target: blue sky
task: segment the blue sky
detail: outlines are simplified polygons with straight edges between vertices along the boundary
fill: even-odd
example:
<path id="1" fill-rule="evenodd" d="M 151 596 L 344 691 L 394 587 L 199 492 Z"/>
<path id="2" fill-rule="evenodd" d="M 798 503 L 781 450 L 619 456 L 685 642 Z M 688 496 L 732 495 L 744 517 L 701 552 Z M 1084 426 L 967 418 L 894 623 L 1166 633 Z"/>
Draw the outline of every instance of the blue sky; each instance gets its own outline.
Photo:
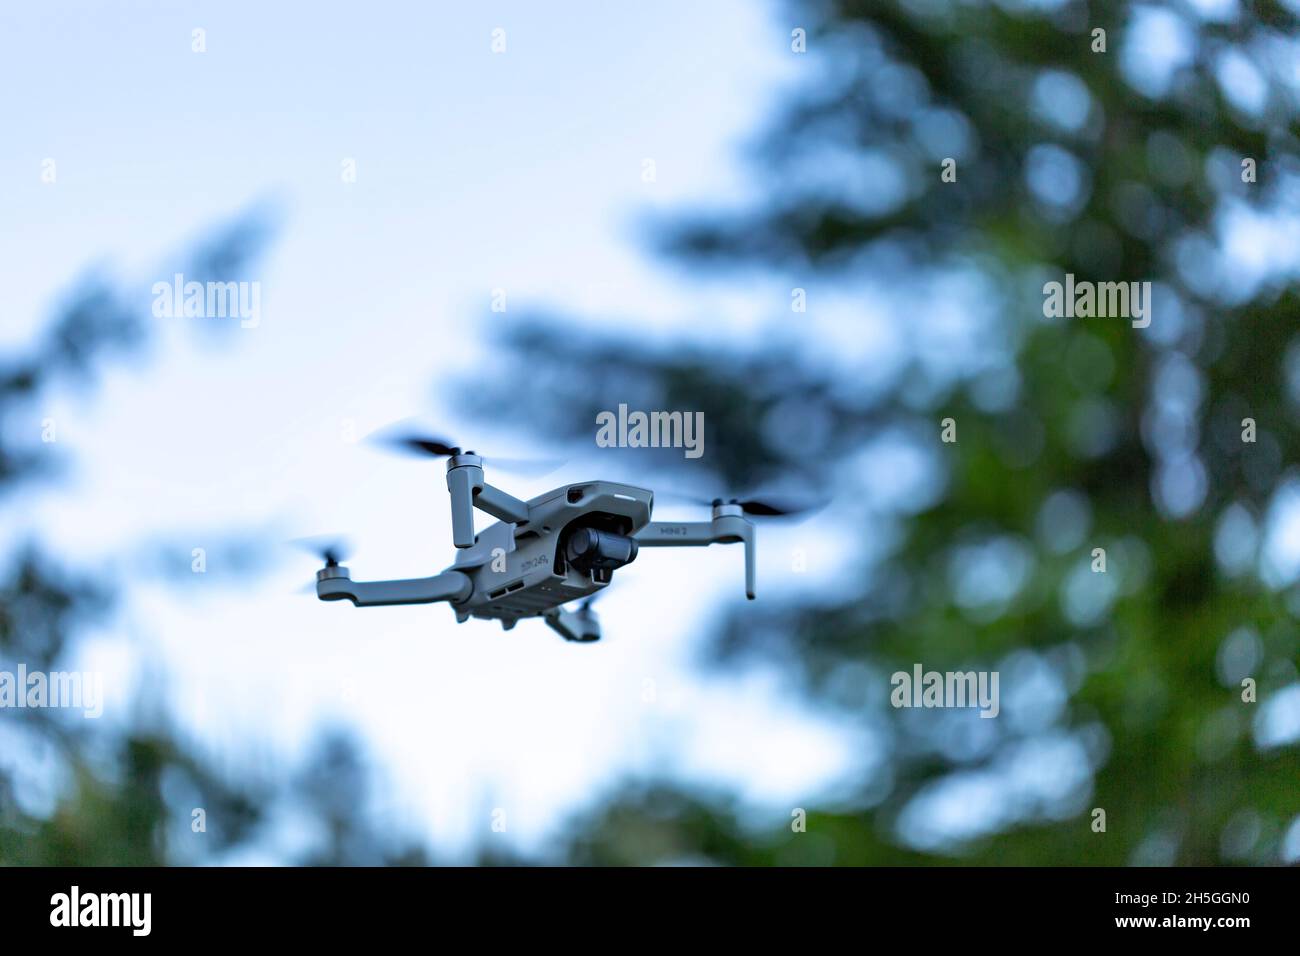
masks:
<path id="1" fill-rule="evenodd" d="M 384 819 L 454 852 L 490 838 L 538 849 L 558 822 L 624 775 L 669 765 L 691 779 L 737 787 L 756 807 L 786 816 L 859 760 L 857 744 L 796 707 L 777 674 L 704 681 L 688 663 L 713 614 L 741 594 L 740 552 L 722 548 L 645 556 L 601 603 L 607 640 L 595 647 L 570 647 L 536 621 L 507 634 L 485 621 L 457 627 L 447 607 L 353 610 L 294 593 L 312 574 L 312 561 L 285 550 L 263 574 L 239 583 L 217 564 L 185 584 L 151 575 L 136 558 L 141 539 L 172 541 L 179 568 L 225 529 L 248 528 L 284 536 L 346 530 L 355 540 L 357 578 L 430 574 L 452 560 L 442 467 L 393 459 L 344 439 L 418 413 L 506 454 L 546 450 L 472 422 L 441 402 L 437 384 L 472 367 L 491 375 L 492 289 L 505 288 L 510 312 L 544 306 L 655 336 L 752 330 L 772 311 L 756 294 L 692 284 L 643 253 L 639 221 L 685 202 L 735 200 L 748 188 L 739 150 L 792 70 L 788 32 L 765 4 L 376 5 L 330 9 L 247 3 L 13 6 L 0 15 L 0 89 L 4 89 L 0 255 L 9 302 L 0 347 L 22 348 L 76 277 L 97 269 L 133 291 L 147 316 L 152 282 L 170 280 L 177 253 L 254 201 L 271 201 L 281 213 L 278 234 L 248 280 L 262 283 L 262 322 L 256 329 L 232 329 L 216 349 L 185 319 L 155 319 L 152 360 L 110 369 L 95 392 L 52 394 L 39 414 L 58 423 L 57 452 L 73 465 L 65 479 L 30 495 L 6 516 L 6 536 L 36 535 L 75 563 L 115 570 L 126 600 L 80 663 L 106 672 L 106 720 L 125 720 L 144 686 L 163 694 L 178 724 L 224 761 L 295 759 L 323 719 L 359 727 L 374 757 Z M 805 580 L 788 581 L 794 531 L 761 532 L 760 588 L 814 587 L 835 556 L 813 557 Z M 520 497 L 590 474 L 578 464 L 544 479 L 501 482 Z M 489 832 L 491 808 L 507 809 L 507 835 Z M 266 860 L 294 846 L 292 833 L 267 842 Z M 493 29 L 505 29 L 506 53 L 491 53 Z M 192 52 L 193 29 L 205 30 L 206 53 Z M 41 182 L 43 160 L 55 160 L 56 182 Z M 344 160 L 356 160 L 356 182 L 341 181 Z M 643 182 L 644 160 L 655 161 L 655 182 Z"/>

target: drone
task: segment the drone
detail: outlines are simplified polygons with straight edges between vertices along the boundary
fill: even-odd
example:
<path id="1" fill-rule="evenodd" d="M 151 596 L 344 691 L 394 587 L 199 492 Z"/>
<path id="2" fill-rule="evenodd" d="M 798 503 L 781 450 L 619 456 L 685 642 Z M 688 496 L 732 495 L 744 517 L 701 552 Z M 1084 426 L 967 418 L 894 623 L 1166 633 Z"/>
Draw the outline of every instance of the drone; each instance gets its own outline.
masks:
<path id="1" fill-rule="evenodd" d="M 755 599 L 755 526 L 746 516 L 781 516 L 808 509 L 753 500 L 713 499 L 708 521 L 651 521 L 655 493 L 642 487 L 602 480 L 566 484 L 524 502 L 485 481 L 485 463 L 504 463 L 420 433 L 386 438 L 385 443 L 425 456 L 446 458 L 446 483 L 450 501 L 455 562 L 432 577 L 355 582 L 342 562 L 344 550 L 336 543 L 317 548 L 325 566 L 316 573 L 315 592 L 320 601 L 350 601 L 358 607 L 450 602 L 459 624 L 475 618 L 500 621 L 504 630 L 511 630 L 520 619 L 538 617 L 568 641 L 591 642 L 601 638 L 600 623 L 590 604 L 611 582 L 615 571 L 635 561 L 641 548 L 703 547 L 713 544 L 743 544 L 746 598 Z M 481 531 L 475 531 L 475 508 L 498 520 Z M 571 611 L 563 606 L 576 601 L 584 602 Z"/>

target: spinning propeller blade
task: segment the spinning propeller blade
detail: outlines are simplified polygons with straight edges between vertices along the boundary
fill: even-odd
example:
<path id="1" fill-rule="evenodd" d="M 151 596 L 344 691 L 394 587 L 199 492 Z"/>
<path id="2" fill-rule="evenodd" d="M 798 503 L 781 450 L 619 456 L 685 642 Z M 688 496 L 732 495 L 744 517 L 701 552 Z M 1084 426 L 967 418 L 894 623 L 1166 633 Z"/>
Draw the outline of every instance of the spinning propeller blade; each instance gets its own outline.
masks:
<path id="1" fill-rule="evenodd" d="M 327 567 L 337 566 L 351 554 L 352 549 L 347 539 L 340 536 L 321 535 L 294 539 L 291 543 L 319 557 Z"/>
<path id="2" fill-rule="evenodd" d="M 825 502 L 812 500 L 802 501 L 791 498 L 769 497 L 765 500 L 750 499 L 734 502 L 740 505 L 744 513 L 755 516 L 791 516 L 801 514 L 810 513 L 824 507 Z"/>
<path id="3" fill-rule="evenodd" d="M 670 492 L 656 493 L 656 497 L 663 497 L 705 506 L 711 506 L 724 503 L 738 505 L 746 515 L 758 517 L 783 517 L 811 513 L 821 509 L 827 504 L 826 500 L 809 496 L 797 496 L 785 494 L 764 494 L 762 498 L 715 498 L 711 499 L 698 496 L 682 495 Z"/>
<path id="4" fill-rule="evenodd" d="M 420 455 L 424 455 L 432 457 L 441 457 L 459 454 L 461 450 L 458 446 L 454 446 L 440 440 L 416 435 L 396 436 L 383 440 L 391 447 Z"/>
<path id="5" fill-rule="evenodd" d="M 400 423 L 373 433 L 371 440 L 392 449 L 409 454 L 428 457 L 444 457 L 461 454 L 479 454 L 430 435 L 408 423 Z M 521 459 L 480 456 L 486 465 L 526 475 L 542 475 L 555 470 L 565 463 L 563 459 Z"/>

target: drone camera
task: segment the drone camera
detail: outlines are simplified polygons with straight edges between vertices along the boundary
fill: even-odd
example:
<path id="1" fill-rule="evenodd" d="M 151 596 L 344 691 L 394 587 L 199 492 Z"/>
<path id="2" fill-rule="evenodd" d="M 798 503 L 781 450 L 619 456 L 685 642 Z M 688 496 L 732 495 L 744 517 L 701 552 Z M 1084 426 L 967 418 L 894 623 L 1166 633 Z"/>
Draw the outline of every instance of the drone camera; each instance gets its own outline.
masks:
<path id="1" fill-rule="evenodd" d="M 638 544 L 636 540 L 628 536 L 581 526 L 574 530 L 568 537 L 565 550 L 565 557 L 571 566 L 586 573 L 601 572 L 607 574 L 633 561 L 638 554 Z"/>

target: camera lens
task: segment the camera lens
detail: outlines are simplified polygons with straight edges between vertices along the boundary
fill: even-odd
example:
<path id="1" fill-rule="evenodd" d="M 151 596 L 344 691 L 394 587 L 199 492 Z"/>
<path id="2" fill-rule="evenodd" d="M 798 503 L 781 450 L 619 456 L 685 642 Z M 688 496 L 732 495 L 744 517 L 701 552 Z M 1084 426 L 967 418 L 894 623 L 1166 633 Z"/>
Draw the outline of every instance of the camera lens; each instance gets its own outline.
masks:
<path id="1" fill-rule="evenodd" d="M 585 572 L 596 570 L 614 570 L 631 562 L 637 556 L 638 544 L 633 538 L 590 528 L 577 528 L 568 536 L 565 553 L 567 561 L 574 567 Z"/>

